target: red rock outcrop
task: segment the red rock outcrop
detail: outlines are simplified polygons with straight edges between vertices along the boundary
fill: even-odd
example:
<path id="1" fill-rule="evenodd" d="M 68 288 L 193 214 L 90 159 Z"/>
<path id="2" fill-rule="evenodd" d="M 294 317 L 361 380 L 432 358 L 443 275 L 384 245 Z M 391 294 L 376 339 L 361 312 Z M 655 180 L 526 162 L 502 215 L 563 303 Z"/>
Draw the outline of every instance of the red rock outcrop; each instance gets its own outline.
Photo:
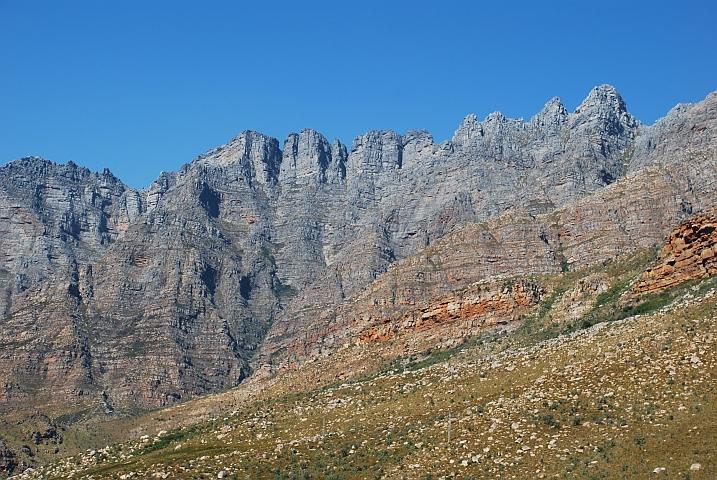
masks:
<path id="1" fill-rule="evenodd" d="M 385 318 L 358 334 L 358 341 L 362 343 L 367 342 L 385 341 L 399 335 L 439 330 L 449 326 L 461 336 L 477 332 L 488 327 L 517 320 L 539 301 L 544 291 L 534 282 L 518 281 L 512 284 L 501 282 L 475 284 L 465 289 L 453 293 L 425 306 L 408 310 L 403 316 L 397 319 Z"/>
<path id="2" fill-rule="evenodd" d="M 657 292 L 677 285 L 688 280 L 704 278 L 717 273 L 717 209 L 712 209 L 680 224 L 668 237 L 664 248 L 656 264 L 645 271 L 633 288 L 634 292 L 643 293 Z"/>

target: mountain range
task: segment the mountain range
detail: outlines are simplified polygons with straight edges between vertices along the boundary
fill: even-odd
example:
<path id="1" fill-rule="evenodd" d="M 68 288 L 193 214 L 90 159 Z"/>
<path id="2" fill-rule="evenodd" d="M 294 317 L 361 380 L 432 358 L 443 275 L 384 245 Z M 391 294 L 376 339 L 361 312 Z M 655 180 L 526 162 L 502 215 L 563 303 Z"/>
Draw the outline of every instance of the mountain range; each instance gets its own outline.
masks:
<path id="1" fill-rule="evenodd" d="M 571 114 L 556 97 L 527 122 L 493 113 L 480 122 L 474 114 L 464 118 L 451 140 L 436 144 L 427 131 L 374 131 L 356 137 L 350 148 L 309 128 L 290 135 L 283 141 L 247 130 L 171 173 L 163 172 L 147 190 L 131 189 L 107 169 L 97 174 L 73 163 L 59 164 L 31 156 L 0 166 L 0 412 L 31 408 L 51 409 L 59 415 L 99 408 L 106 414 L 128 414 L 161 407 L 244 383 L 255 384 L 346 348 L 407 336 L 414 344 L 444 349 L 489 329 L 511 331 L 550 290 L 530 276 L 571 271 L 589 265 L 606 264 L 623 255 L 660 244 L 679 222 L 717 206 L 717 92 L 696 104 L 680 104 L 653 125 L 645 126 L 628 112 L 625 101 L 611 85 L 596 86 Z M 347 380 L 361 374 L 349 366 L 336 377 Z"/>

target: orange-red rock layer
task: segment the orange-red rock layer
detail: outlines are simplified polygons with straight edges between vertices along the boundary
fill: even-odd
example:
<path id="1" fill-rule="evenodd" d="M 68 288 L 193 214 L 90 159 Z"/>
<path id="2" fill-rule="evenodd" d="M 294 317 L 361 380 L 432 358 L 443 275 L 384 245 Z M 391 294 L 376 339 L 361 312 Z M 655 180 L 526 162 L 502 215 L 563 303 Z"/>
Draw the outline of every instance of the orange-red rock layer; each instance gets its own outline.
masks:
<path id="1" fill-rule="evenodd" d="M 685 281 L 707 277 L 717 273 L 717 209 L 711 209 L 682 223 L 669 235 L 665 246 L 655 266 L 646 270 L 640 278 L 634 287 L 634 291 L 641 293 L 657 292 L 677 285 Z"/>

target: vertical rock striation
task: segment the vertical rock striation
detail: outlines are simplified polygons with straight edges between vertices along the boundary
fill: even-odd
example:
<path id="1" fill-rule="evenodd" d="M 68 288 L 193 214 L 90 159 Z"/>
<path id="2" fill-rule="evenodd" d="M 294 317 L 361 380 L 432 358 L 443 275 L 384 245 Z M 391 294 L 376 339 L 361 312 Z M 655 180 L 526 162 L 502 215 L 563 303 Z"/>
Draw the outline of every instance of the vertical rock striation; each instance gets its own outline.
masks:
<path id="1" fill-rule="evenodd" d="M 59 165 L 37 158 L 25 158 L 0 168 L 0 377 L 0 408 L 26 402 L 95 403 L 108 410 L 158 407 L 184 397 L 236 385 L 264 364 L 270 369 L 289 368 L 331 348 L 338 341 L 379 337 L 413 328 L 426 312 L 439 312 L 455 303 L 469 313 L 493 305 L 503 313 L 488 318 L 518 318 L 523 297 L 535 301 L 539 286 L 463 301 L 450 292 L 499 276 L 552 272 L 601 260 L 661 241 L 667 229 L 688 215 L 715 204 L 715 93 L 699 104 L 679 106 L 655 125 L 646 128 L 632 117 L 614 87 L 597 86 L 572 114 L 555 98 L 527 122 L 494 113 L 481 122 L 471 114 L 460 124 L 452 140 L 437 144 L 427 131 L 373 131 L 357 137 L 349 148 L 310 129 L 288 135 L 281 148 L 276 139 L 248 130 L 171 173 L 163 173 L 146 191 L 127 188 L 108 171 L 94 174 L 73 164 Z"/>

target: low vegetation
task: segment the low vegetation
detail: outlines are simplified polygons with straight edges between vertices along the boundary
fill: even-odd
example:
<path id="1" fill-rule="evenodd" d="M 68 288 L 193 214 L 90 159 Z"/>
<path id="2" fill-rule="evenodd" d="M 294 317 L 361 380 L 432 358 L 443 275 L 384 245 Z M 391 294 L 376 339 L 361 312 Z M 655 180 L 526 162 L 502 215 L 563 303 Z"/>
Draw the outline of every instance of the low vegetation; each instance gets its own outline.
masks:
<path id="1" fill-rule="evenodd" d="M 712 279 L 686 283 L 670 291 L 638 298 L 628 298 L 630 284 L 655 255 L 647 250 L 612 263 L 539 279 L 549 289 L 532 316 L 509 334 L 499 328 L 443 349 L 406 351 L 407 340 L 399 338 L 384 344 L 348 346 L 331 356 L 274 377 L 263 389 L 251 384 L 198 401 L 205 405 L 202 418 L 178 418 L 178 409 L 148 414 L 142 427 L 134 426 L 134 439 L 93 449 L 26 471 L 20 478 L 54 478 L 310 479 L 585 478 L 652 478 L 717 479 L 717 410 L 715 406 L 717 282 Z M 349 368 L 356 373 L 342 377 L 336 373 Z M 314 380 L 320 371 L 325 373 L 321 383 Z"/>

